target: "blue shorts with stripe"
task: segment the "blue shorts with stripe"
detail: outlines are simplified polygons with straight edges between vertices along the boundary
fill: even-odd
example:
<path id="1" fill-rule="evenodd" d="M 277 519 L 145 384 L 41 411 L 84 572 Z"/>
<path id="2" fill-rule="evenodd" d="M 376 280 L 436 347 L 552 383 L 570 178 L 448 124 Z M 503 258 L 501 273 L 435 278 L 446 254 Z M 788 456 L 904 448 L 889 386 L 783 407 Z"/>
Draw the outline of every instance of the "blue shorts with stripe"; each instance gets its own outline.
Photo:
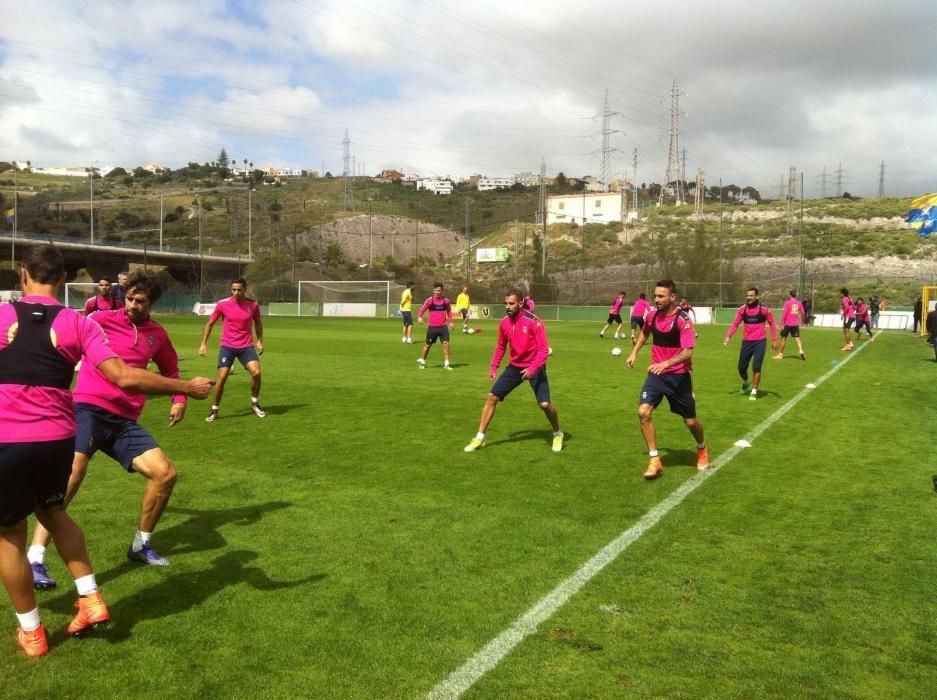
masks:
<path id="1" fill-rule="evenodd" d="M 545 365 L 529 380 L 524 380 L 521 376 L 523 369 L 513 365 L 508 365 L 492 387 L 490 393 L 498 397 L 501 401 L 518 386 L 525 381 L 529 381 L 538 403 L 550 403 L 550 390 Z"/>
<path id="2" fill-rule="evenodd" d="M 638 405 L 649 404 L 656 408 L 666 396 L 671 412 L 679 415 L 685 419 L 691 419 L 696 417 L 695 399 L 693 395 L 692 378 L 690 373 L 668 373 L 660 375 L 648 374 L 641 391 Z"/>
<path id="3" fill-rule="evenodd" d="M 242 366 L 246 367 L 249 362 L 255 361 L 259 361 L 259 357 L 254 347 L 250 346 L 243 348 L 232 348 L 222 345 L 219 349 L 218 361 L 217 368 L 232 368 L 235 359 L 239 360 Z"/>
<path id="4" fill-rule="evenodd" d="M 120 464 L 128 472 L 133 471 L 132 463 L 135 458 L 152 449 L 159 447 L 154 438 L 141 426 L 136 422 L 117 415 L 103 408 L 90 404 L 78 402 L 75 406 L 77 429 L 74 451 L 87 455 L 90 459 L 98 449 L 102 451 Z"/>

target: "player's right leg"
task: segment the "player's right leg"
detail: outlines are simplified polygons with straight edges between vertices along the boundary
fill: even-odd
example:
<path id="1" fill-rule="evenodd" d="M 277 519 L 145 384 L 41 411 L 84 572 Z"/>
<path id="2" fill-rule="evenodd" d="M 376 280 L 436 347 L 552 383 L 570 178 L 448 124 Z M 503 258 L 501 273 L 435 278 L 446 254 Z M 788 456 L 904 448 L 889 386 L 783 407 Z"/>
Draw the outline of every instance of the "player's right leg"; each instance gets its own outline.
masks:
<path id="1" fill-rule="evenodd" d="M 150 545 L 150 539 L 170 499 L 177 477 L 177 472 L 172 462 L 161 448 L 155 447 L 144 452 L 133 459 L 131 468 L 148 479 L 143 498 L 139 527 L 127 554 L 129 559 L 154 566 L 169 566 L 169 561 L 157 553 Z"/>

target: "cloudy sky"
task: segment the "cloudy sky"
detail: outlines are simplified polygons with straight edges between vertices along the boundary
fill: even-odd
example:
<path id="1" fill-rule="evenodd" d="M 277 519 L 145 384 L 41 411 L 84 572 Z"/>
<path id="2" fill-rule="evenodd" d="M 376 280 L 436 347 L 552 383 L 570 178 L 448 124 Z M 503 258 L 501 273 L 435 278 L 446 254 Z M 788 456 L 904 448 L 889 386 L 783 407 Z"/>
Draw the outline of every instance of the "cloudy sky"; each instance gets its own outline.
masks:
<path id="1" fill-rule="evenodd" d="M 237 161 L 342 171 L 342 139 L 347 128 L 357 168 L 369 174 L 388 167 L 423 175 L 505 175 L 538 170 L 544 158 L 548 174 L 599 175 L 603 100 L 608 90 L 613 173 L 631 173 L 636 148 L 638 182 L 662 182 L 667 164 L 672 84 L 679 83 L 679 146 L 690 181 L 703 168 L 707 182 L 756 186 L 765 196 L 775 196 L 791 165 L 804 173 L 805 196 L 819 196 L 826 169 L 826 194 L 833 195 L 839 170 L 844 191 L 877 197 L 881 162 L 885 163 L 885 195 L 909 196 L 937 190 L 937 5 L 933 0 L 834 0 L 653 2 L 477 0 L 469 4 L 440 0 L 133 0 L 0 2 L 0 160 L 30 160 L 37 165 L 137 165 L 154 161 L 173 166 L 214 160 L 222 146 Z"/>

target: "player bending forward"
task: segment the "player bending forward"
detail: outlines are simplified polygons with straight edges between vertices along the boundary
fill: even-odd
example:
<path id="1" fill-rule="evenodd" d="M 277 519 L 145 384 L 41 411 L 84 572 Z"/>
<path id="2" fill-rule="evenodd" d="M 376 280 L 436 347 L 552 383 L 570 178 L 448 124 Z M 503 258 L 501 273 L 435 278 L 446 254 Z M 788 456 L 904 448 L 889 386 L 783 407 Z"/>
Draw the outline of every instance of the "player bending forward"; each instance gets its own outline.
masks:
<path id="1" fill-rule="evenodd" d="M 529 382 L 538 403 L 549 421 L 553 431 L 552 451 L 559 452 L 563 449 L 564 435 L 559 426 L 557 411 L 551 401 L 545 363 L 550 350 L 543 322 L 533 314 L 523 310 L 521 293 L 513 288 L 505 297 L 506 316 L 499 325 L 497 341 L 491 364 L 489 379 L 494 385 L 488 395 L 482 411 L 478 433 L 463 450 L 469 453 L 485 446 L 485 434 L 495 412 L 498 403 L 523 382 Z M 510 346 L 509 365 L 496 381 L 497 372 L 508 346 Z"/>

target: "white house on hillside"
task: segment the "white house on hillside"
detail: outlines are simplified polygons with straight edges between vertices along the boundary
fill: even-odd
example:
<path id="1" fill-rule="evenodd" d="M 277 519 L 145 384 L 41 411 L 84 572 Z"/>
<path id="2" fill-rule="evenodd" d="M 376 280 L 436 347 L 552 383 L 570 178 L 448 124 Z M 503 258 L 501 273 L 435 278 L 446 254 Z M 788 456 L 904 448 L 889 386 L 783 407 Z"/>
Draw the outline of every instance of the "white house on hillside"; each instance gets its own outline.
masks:
<path id="1" fill-rule="evenodd" d="M 623 202 L 622 194 L 618 192 L 602 192 L 596 193 L 584 192 L 580 194 L 564 195 L 552 195 L 547 197 L 547 224 L 564 223 L 575 223 L 579 225 L 586 223 L 605 223 L 623 220 L 622 212 Z"/>
<path id="2" fill-rule="evenodd" d="M 478 180 L 477 187 L 478 191 L 488 191 L 500 188 L 509 188 L 515 184 L 514 178 L 502 177 L 480 177 Z"/>
<path id="3" fill-rule="evenodd" d="M 436 179 L 423 179 L 418 181 L 417 182 L 417 189 L 424 189 L 433 192 L 434 194 L 449 195 L 453 192 L 453 185 L 450 180 Z"/>

